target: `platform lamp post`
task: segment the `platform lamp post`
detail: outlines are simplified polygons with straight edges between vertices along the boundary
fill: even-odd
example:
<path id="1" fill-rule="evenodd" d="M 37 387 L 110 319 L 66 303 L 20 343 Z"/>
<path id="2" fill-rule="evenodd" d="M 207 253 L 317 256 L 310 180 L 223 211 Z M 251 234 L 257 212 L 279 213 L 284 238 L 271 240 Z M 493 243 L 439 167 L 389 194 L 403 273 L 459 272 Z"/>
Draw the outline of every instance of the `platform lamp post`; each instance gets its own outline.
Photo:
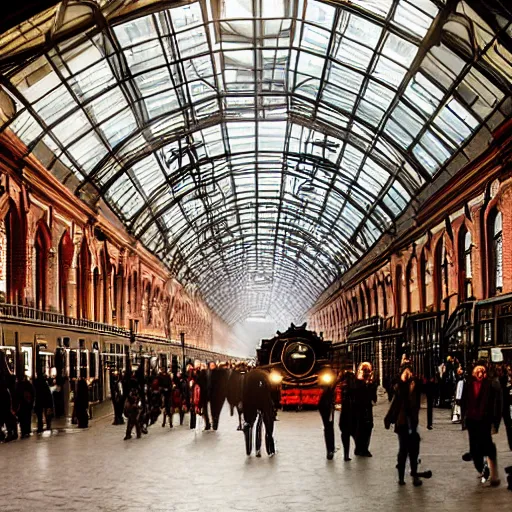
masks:
<path id="1" fill-rule="evenodd" d="M 182 367 L 182 375 L 186 374 L 185 373 L 185 363 L 186 365 L 185 356 L 185 334 L 184 332 L 180 332 L 180 336 L 182 351 L 182 362 L 183 360 Z"/>

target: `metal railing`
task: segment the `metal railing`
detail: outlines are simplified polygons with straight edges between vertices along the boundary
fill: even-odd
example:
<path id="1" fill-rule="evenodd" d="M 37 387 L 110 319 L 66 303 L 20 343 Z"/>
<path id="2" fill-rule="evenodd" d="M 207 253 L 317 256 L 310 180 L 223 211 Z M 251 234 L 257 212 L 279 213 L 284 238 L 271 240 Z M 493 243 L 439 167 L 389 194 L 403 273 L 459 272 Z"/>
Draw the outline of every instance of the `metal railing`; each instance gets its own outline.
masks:
<path id="1" fill-rule="evenodd" d="M 86 329 L 101 333 L 112 334 L 126 337 L 130 337 L 130 331 L 125 328 L 85 319 L 72 318 L 56 312 L 45 311 L 30 307 L 16 304 L 0 303 L 0 319 L 5 318 L 15 320 L 22 320 L 46 325 L 56 327 L 69 327 Z M 171 347 L 176 348 L 181 350 L 181 344 L 168 338 L 150 334 L 141 334 L 134 335 L 133 340 L 140 342 L 154 342 L 167 344 Z M 198 355 L 207 356 L 213 359 L 237 359 L 220 353 L 188 344 L 185 344 L 185 349 L 191 355 Z"/>
<path id="2" fill-rule="evenodd" d="M 99 332 L 119 335 L 124 336 L 129 336 L 129 331 L 125 328 L 86 319 L 69 317 L 56 312 L 44 311 L 38 309 L 20 305 L 4 303 L 0 305 L 0 317 L 15 319 L 19 319 L 32 322 L 45 323 L 53 326 L 83 328 Z"/>

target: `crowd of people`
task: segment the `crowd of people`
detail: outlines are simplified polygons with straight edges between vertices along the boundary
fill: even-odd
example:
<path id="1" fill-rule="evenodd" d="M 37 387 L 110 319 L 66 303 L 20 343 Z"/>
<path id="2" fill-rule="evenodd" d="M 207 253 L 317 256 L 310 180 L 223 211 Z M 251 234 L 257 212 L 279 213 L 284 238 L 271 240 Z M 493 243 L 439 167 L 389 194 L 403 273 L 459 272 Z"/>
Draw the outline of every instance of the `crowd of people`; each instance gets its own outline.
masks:
<path id="1" fill-rule="evenodd" d="M 178 415 L 180 425 L 183 425 L 186 413 L 190 415 L 189 425 L 190 429 L 196 429 L 198 422 L 204 423 L 204 430 L 218 429 L 221 410 L 226 399 L 230 403 L 232 415 L 237 410 L 239 414 L 239 429 L 242 429 L 241 414 L 242 389 L 239 376 L 247 370 L 243 363 L 211 363 L 194 366 L 188 365 L 184 373 L 178 371 L 174 374 L 170 374 L 167 368 L 154 369 L 149 376 L 145 374 L 142 364 L 134 373 L 112 372 L 110 386 L 114 412 L 114 425 L 125 424 L 124 416 L 127 420 L 125 440 L 131 439 L 134 427 L 138 438 L 148 433 L 148 427 L 158 423 L 160 415 L 162 415 L 162 428 L 168 424 L 172 429 L 174 414 Z"/>
<path id="2" fill-rule="evenodd" d="M 492 486 L 500 485 L 496 447 L 491 436 L 498 432 L 503 419 L 510 451 L 512 448 L 512 371 L 510 365 L 481 362 L 473 365 L 466 373 L 455 358 L 449 358 L 442 374 L 449 372 L 454 375 L 444 379 L 441 402 L 436 392 L 435 381 L 416 375 L 412 363 L 404 356 L 397 377 L 393 380 L 392 389 L 387 389 L 390 405 L 383 424 L 387 430 L 393 425 L 398 438 L 397 468 L 399 485 L 404 485 L 407 460 L 415 487 L 422 485 L 422 478 L 432 477 L 431 471 L 419 472 L 418 467 L 421 439 L 418 430 L 422 395 L 426 395 L 427 415 L 427 429 L 433 429 L 433 404 L 441 405 L 449 394 L 452 405 L 452 422 L 461 424 L 468 434 L 469 450 L 461 457 L 466 461 L 472 461 L 483 483 Z M 372 410 L 377 398 L 377 387 L 370 362 L 364 362 L 359 365 L 356 375 L 351 371 L 343 371 L 337 379 L 324 387 L 319 409 L 323 421 L 327 459 L 332 460 L 334 453 L 334 399 L 336 386 L 341 385 L 341 408 L 339 423 L 345 461 L 350 461 L 350 438 L 355 442 L 355 456 L 372 457 L 369 447 L 374 424 Z M 512 467 L 507 467 L 509 489 L 512 490 Z M 451 382 L 451 392 L 447 386 L 447 382 Z"/>
<path id="3" fill-rule="evenodd" d="M 221 410 L 227 398 L 232 414 L 238 413 L 238 430 L 244 430 L 247 454 L 251 455 L 254 424 L 256 437 L 256 455 L 261 456 L 262 428 L 264 424 L 267 453 L 271 456 L 275 454 L 273 426 L 279 404 L 279 398 L 267 372 L 250 368 L 243 363 L 212 363 L 188 365 L 184 373 L 177 371 L 171 375 L 165 366 L 146 375 L 143 364 L 134 372 L 111 372 L 110 389 L 114 412 L 114 425 L 126 425 L 125 440 L 131 439 L 134 428 L 138 439 L 148 432 L 149 426 L 157 424 L 162 415 L 162 426 L 174 427 L 173 419 L 176 414 L 182 426 L 188 413 L 190 429 L 218 430 Z M 433 429 L 433 406 L 451 402 L 453 423 L 460 423 L 468 435 L 469 447 L 462 459 L 472 461 L 483 483 L 496 487 L 500 482 L 496 447 L 491 436 L 498 431 L 503 419 L 509 447 L 512 451 L 512 370 L 510 365 L 479 362 L 466 371 L 455 358 L 449 358 L 439 371 L 444 380 L 441 393 L 438 382 L 416 375 L 412 363 L 404 357 L 397 376 L 387 390 L 390 406 L 383 423 L 387 430 L 393 425 L 398 439 L 397 469 L 399 485 L 404 485 L 407 460 L 415 487 L 422 484 L 422 479 L 432 476 L 430 471 L 419 472 L 418 467 L 421 439 L 418 430 L 422 395 L 426 395 L 428 429 Z M 377 400 L 377 386 L 372 366 L 369 362 L 361 362 L 356 372 L 346 371 L 324 384 L 318 408 L 323 422 L 327 459 L 333 460 L 335 449 L 334 414 L 337 387 L 341 396 L 339 423 L 344 461 L 350 461 L 351 438 L 354 443 L 354 456 L 371 457 L 370 446 L 374 424 L 373 407 Z M 26 376 L 18 381 L 8 369 L 5 358 L 0 351 L 0 441 L 8 442 L 18 438 L 18 423 L 22 439 L 30 436 L 33 412 L 37 417 L 37 433 L 43 432 L 45 424 L 50 431 L 54 412 L 54 399 L 46 376 L 40 375 L 31 382 Z M 81 377 L 75 384 L 73 416 L 79 428 L 87 428 L 89 416 L 89 396 L 87 382 Z M 512 491 L 512 468 L 506 468 L 510 487 Z"/>

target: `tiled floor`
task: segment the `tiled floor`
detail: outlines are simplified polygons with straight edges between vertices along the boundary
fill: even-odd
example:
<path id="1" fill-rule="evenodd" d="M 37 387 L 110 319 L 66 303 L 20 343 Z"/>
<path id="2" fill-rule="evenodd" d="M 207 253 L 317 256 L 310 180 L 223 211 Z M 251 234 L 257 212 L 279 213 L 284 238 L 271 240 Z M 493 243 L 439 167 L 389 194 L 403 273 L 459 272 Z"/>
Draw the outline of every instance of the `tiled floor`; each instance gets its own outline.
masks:
<path id="1" fill-rule="evenodd" d="M 434 477 L 415 489 L 410 482 L 404 487 L 397 487 L 395 470 L 396 436 L 382 427 L 382 420 L 387 404 L 382 401 L 375 409 L 375 428 L 371 446 L 374 457 L 344 462 L 339 451 L 333 461 L 326 461 L 321 422 L 318 412 L 282 413 L 276 427 L 277 456 L 273 458 L 245 457 L 243 433 L 236 431 L 236 421 L 224 408 L 218 432 L 194 432 L 186 426 L 169 429 L 156 425 L 140 440 L 123 441 L 124 429 L 111 425 L 111 418 L 97 418 L 87 431 L 69 428 L 0 446 L 0 511 L 145 511 L 255 511 L 285 512 L 357 510 L 390 511 L 448 511 L 459 512 L 512 510 L 512 493 L 507 491 L 504 474 L 501 488 L 482 488 L 472 464 L 461 461 L 461 455 L 467 448 L 467 435 L 449 422 L 449 411 L 437 411 L 434 431 L 422 431 L 422 469 L 433 469 Z M 503 430 L 497 437 L 500 469 L 512 463 Z"/>

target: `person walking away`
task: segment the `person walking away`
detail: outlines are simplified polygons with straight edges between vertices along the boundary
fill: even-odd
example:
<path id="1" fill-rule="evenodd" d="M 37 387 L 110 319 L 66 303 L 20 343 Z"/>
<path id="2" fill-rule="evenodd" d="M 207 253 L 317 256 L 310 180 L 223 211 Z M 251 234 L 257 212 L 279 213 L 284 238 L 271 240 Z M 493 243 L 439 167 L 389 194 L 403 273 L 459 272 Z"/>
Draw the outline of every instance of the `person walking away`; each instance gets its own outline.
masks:
<path id="1" fill-rule="evenodd" d="M 44 375 L 38 375 L 34 382 L 35 392 L 35 407 L 34 407 L 38 422 L 37 433 L 41 433 L 44 431 L 43 416 L 46 421 L 47 430 L 51 431 L 51 423 L 53 416 L 54 407 L 52 394 L 46 378 Z"/>
<path id="2" fill-rule="evenodd" d="M 371 363 L 364 362 L 359 365 L 356 382 L 355 391 L 354 409 L 355 417 L 355 455 L 366 457 L 372 457 L 369 447 L 373 428 L 373 405 L 377 400 L 377 386 L 373 379 L 373 371 Z"/>
<path id="3" fill-rule="evenodd" d="M 78 428 L 88 428 L 89 414 L 89 391 L 88 387 L 87 382 L 82 376 L 76 383 L 76 388 L 74 409 L 78 425 Z"/>
<path id="4" fill-rule="evenodd" d="M 472 375 L 467 384 L 464 400 L 466 401 L 466 416 L 465 420 L 469 438 L 470 456 L 478 473 L 482 475 L 482 483 L 486 482 L 488 478 L 491 486 L 498 486 L 500 482 L 498 474 L 496 445 L 492 441 L 492 433 L 498 431 L 501 419 L 502 411 L 501 389 L 497 380 L 490 380 L 487 376 L 487 370 L 483 364 L 477 364 L 473 370 Z M 485 457 L 487 457 L 488 465 L 488 472 L 485 466 Z"/>
<path id="5" fill-rule="evenodd" d="M 160 391 L 163 398 L 163 406 L 164 410 L 163 417 L 162 427 L 165 427 L 167 418 L 171 416 L 171 402 L 172 380 L 170 375 L 166 367 L 163 367 L 161 370 L 158 378 L 159 380 Z"/>
<path id="6" fill-rule="evenodd" d="M 395 394 L 388 412 L 384 420 L 385 429 L 389 429 L 391 424 L 395 424 L 395 432 L 398 436 L 399 448 L 397 459 L 398 481 L 399 485 L 405 485 L 405 470 L 408 457 L 414 486 L 422 486 L 422 481 L 418 473 L 418 465 L 420 446 L 420 437 L 418 432 L 419 412 L 421 400 L 421 382 L 415 378 L 410 364 L 401 368 L 400 377 L 395 389 Z"/>
<path id="7" fill-rule="evenodd" d="M 336 380 L 331 372 L 319 375 L 319 383 L 322 390 L 322 394 L 319 401 L 318 408 L 322 419 L 324 430 L 324 437 L 328 460 L 333 460 L 335 448 L 334 431 L 334 404 Z"/>
<path id="8" fill-rule="evenodd" d="M 24 375 L 22 380 L 18 383 L 16 392 L 18 405 L 17 412 L 18 420 L 20 424 L 21 434 L 21 438 L 26 438 L 30 436 L 31 432 L 31 422 L 35 396 L 35 391 L 32 384 L 26 375 Z"/>
<path id="9" fill-rule="evenodd" d="M 355 407 L 354 403 L 355 395 L 355 374 L 351 371 L 345 371 L 342 377 L 341 386 L 341 408 L 339 420 L 339 426 L 341 434 L 341 438 L 344 454 L 344 461 L 350 461 L 350 438 L 355 436 L 355 418 L 354 411 Z"/>

